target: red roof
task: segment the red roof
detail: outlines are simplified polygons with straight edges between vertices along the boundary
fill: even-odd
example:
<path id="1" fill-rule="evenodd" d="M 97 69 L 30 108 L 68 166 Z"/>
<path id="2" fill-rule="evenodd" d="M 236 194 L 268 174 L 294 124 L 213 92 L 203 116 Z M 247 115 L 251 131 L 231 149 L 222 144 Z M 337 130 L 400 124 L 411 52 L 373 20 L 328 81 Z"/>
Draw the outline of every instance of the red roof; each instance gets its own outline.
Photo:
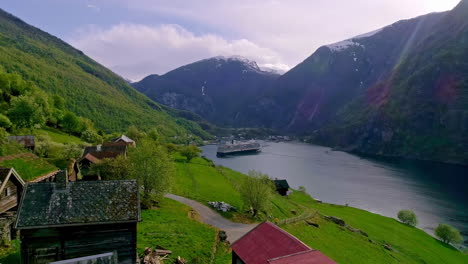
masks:
<path id="1" fill-rule="evenodd" d="M 335 262 L 329 258 L 319 251 L 315 250 L 310 250 L 308 251 L 302 252 L 295 254 L 287 256 L 269 260 L 268 263 L 271 264 L 336 264 L 336 262 Z"/>
<path id="2" fill-rule="evenodd" d="M 245 264 L 331 264 L 336 263 L 318 251 L 314 250 L 292 235 L 270 222 L 264 222 L 256 227 L 238 240 L 232 246 L 232 250 Z"/>

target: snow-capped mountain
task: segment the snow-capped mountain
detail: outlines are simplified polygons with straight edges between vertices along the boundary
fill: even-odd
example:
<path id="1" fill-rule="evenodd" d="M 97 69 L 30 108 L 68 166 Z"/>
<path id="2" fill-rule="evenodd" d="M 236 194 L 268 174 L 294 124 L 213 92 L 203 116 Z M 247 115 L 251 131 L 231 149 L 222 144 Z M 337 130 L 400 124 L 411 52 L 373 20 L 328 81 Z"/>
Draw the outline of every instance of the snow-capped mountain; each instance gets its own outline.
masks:
<path id="1" fill-rule="evenodd" d="M 243 126 L 244 117 L 239 114 L 246 104 L 261 96 L 265 88 L 270 86 L 280 75 L 260 69 L 256 62 L 240 56 L 233 56 L 229 57 L 217 56 L 180 67 L 161 76 L 151 75 L 138 82 L 133 84 L 136 89 L 158 102 L 174 108 L 191 111 L 218 125 L 225 126 Z"/>

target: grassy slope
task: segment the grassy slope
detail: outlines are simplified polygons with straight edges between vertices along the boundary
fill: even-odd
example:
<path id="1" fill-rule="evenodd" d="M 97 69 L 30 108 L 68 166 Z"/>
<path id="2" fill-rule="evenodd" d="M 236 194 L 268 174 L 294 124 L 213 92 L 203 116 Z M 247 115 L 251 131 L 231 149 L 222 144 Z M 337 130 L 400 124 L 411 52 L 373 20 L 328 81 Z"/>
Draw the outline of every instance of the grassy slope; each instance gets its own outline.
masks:
<path id="1" fill-rule="evenodd" d="M 180 203 L 169 199 L 165 199 L 160 203 L 162 208 L 142 211 L 142 221 L 138 226 L 138 252 L 141 253 L 147 247 L 155 248 L 156 244 L 172 251 L 171 259 L 175 259 L 178 255 L 193 263 L 210 263 L 213 248 L 216 242 L 215 238 L 217 234 L 215 229 L 199 222 L 195 219 L 189 217 L 191 209 Z M 216 256 L 216 263 L 228 263 L 224 261 L 229 256 L 229 252 L 226 252 L 223 246 Z"/>
<path id="2" fill-rule="evenodd" d="M 308 195 L 300 192 L 295 192 L 288 198 L 277 195 L 273 198 L 270 213 L 271 217 L 263 216 L 271 221 L 294 217 L 292 210 L 296 211 L 298 215 L 310 211 L 320 213 L 307 220 L 319 223 L 320 228 L 316 228 L 308 225 L 303 221 L 291 224 L 281 225 L 281 227 L 292 233 L 313 248 L 320 250 L 335 260 L 339 263 L 355 264 L 371 263 L 468 263 L 468 256 L 449 246 L 444 245 L 421 230 L 404 225 L 393 219 L 355 208 L 328 204 L 319 204 Z M 206 160 L 198 158 L 186 165 L 180 159 L 177 163 L 178 174 L 173 192 L 199 201 L 204 203 L 209 200 L 224 201 L 239 208 L 244 207 L 236 187 L 245 175 L 226 168 L 215 168 Z M 366 232 L 370 236 L 368 237 L 350 231 L 324 219 L 319 215 L 330 215 L 339 217 L 345 220 L 348 225 Z M 240 213 L 235 214 L 225 214 L 226 217 L 236 220 L 245 221 L 246 217 Z M 385 250 L 383 245 L 388 245 L 393 251 Z"/>
<path id="3" fill-rule="evenodd" d="M 54 129 L 49 127 L 45 127 L 41 129 L 36 131 L 35 130 L 35 135 L 48 135 L 53 142 L 65 144 L 71 143 L 80 144 L 87 143 L 80 139 L 80 138 L 63 132 L 57 129 Z"/>
<path id="4" fill-rule="evenodd" d="M 23 156 L 8 160 L 1 161 L 0 164 L 1 167 L 13 167 L 20 175 L 24 181 L 29 181 L 46 174 L 51 172 L 57 169 L 56 167 L 44 160 L 30 153 L 24 153 Z"/>
<path id="5" fill-rule="evenodd" d="M 0 9 L 0 64 L 6 71 L 18 73 L 26 80 L 34 82 L 38 87 L 51 94 L 56 94 L 65 98 L 67 108 L 79 115 L 93 120 L 97 128 L 103 129 L 107 132 L 123 131 L 131 125 L 146 128 L 157 127 L 162 134 L 167 136 L 178 135 L 185 135 L 190 128 L 192 134 L 207 136 L 196 124 L 172 117 L 158 105 L 129 86 L 125 80 L 99 64 L 59 39 L 29 25 Z"/>

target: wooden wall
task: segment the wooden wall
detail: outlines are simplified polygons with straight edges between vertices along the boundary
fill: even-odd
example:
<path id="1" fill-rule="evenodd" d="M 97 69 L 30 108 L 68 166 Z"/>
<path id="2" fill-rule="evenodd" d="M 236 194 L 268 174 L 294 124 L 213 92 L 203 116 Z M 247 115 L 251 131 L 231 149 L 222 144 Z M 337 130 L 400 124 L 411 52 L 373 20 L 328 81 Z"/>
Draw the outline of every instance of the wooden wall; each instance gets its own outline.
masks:
<path id="1" fill-rule="evenodd" d="M 137 255 L 136 250 L 136 223 L 128 224 L 113 224 L 88 226 L 36 229 L 27 229 L 21 230 L 21 252 L 23 264 L 45 264 L 53 261 L 69 259 L 117 251 L 119 264 L 135 264 Z"/>

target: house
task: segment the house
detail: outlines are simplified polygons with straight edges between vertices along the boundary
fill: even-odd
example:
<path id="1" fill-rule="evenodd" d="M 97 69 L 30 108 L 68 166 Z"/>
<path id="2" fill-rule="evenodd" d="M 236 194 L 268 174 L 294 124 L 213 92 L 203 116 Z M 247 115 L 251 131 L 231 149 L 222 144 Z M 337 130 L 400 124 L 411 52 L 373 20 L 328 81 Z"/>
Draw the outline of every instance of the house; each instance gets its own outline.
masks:
<path id="1" fill-rule="evenodd" d="M 122 136 L 118 138 L 113 140 L 115 142 L 123 142 L 130 146 L 136 147 L 136 145 L 135 141 L 124 135 L 122 135 Z"/>
<path id="2" fill-rule="evenodd" d="M 269 222 L 265 222 L 260 224 L 238 240 L 232 244 L 232 264 L 337 264 L 332 260 L 320 252 L 311 248 L 292 235 L 273 224 Z"/>
<path id="3" fill-rule="evenodd" d="M 98 163 L 102 160 L 107 158 L 108 159 L 112 159 L 117 157 L 121 155 L 125 157 L 127 156 L 127 144 L 117 143 L 116 144 L 91 146 L 92 147 L 86 147 L 83 154 L 82 158 L 78 161 L 79 167 L 82 172 L 83 176 L 88 175 L 89 170 L 92 164 Z"/>
<path id="4" fill-rule="evenodd" d="M 18 203 L 19 203 L 25 182 L 13 168 L 0 168 L 0 239 L 0 243 L 10 241 L 16 237 L 16 231 L 14 228 L 14 224 L 16 217 L 16 211 Z"/>
<path id="5" fill-rule="evenodd" d="M 275 179 L 274 182 L 276 189 L 276 190 L 280 195 L 284 196 L 288 195 L 288 192 L 290 187 L 287 181 L 288 180 L 283 180 Z"/>
<path id="6" fill-rule="evenodd" d="M 21 231 L 21 258 L 23 264 L 39 264 L 85 257 L 112 252 L 116 252 L 119 264 L 132 264 L 136 263 L 137 254 L 136 249 L 136 236 L 137 224 L 140 220 L 140 206 L 138 185 L 135 180 L 112 181 L 70 182 L 66 180 L 66 172 L 62 171 L 57 177 L 57 183 L 29 183 L 25 186 L 17 217 L 16 228 Z"/>
<path id="7" fill-rule="evenodd" d="M 34 150 L 35 146 L 35 137 L 32 135 L 20 135 L 18 136 L 8 136 L 8 140 L 11 141 L 15 141 L 22 145 L 26 148 L 31 149 L 29 150 Z"/>

